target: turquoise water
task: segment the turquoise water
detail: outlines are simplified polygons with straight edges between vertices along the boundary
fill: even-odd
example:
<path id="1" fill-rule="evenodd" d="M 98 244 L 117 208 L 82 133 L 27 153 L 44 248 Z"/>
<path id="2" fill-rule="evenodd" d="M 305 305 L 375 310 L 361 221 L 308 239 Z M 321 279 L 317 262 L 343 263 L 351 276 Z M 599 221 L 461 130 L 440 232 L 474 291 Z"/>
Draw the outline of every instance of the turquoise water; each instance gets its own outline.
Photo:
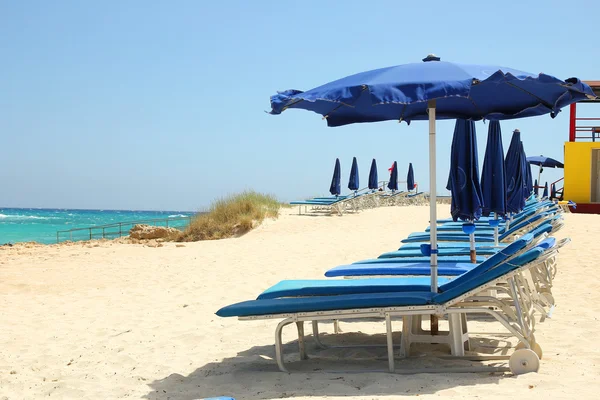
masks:
<path id="1" fill-rule="evenodd" d="M 0 208 L 0 244 L 33 241 L 48 244 L 57 242 L 57 231 L 63 231 L 75 228 L 87 228 L 93 226 L 120 223 L 125 223 L 119 227 L 118 225 L 104 229 L 104 235 L 110 238 L 119 237 L 119 230 L 126 235 L 131 227 L 127 222 L 143 220 L 152 220 L 159 219 L 164 221 L 149 223 L 162 226 L 166 225 L 165 219 L 170 218 L 168 226 L 181 227 L 188 225 L 188 219 L 184 218 L 195 214 L 190 212 L 170 211 L 138 211 L 116 210 L 85 210 L 51 209 Z M 90 230 L 84 230 L 71 233 L 60 234 L 60 240 L 90 240 Z M 93 229 L 91 233 L 94 240 L 102 237 L 102 229 Z"/>

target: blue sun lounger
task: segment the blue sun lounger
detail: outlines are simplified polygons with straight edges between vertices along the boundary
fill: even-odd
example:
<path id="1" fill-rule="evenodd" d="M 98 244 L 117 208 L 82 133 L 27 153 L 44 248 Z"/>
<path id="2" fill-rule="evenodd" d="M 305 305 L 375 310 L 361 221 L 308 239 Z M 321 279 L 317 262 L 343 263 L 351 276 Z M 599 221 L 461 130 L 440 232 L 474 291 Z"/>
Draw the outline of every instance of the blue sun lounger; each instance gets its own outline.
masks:
<path id="1" fill-rule="evenodd" d="M 425 258 L 419 262 L 409 263 L 399 263 L 393 262 L 397 259 L 378 259 L 382 261 L 375 263 L 367 263 L 359 262 L 351 264 L 337 266 L 325 272 L 325 277 L 345 277 L 368 276 L 387 276 L 408 275 L 417 276 L 422 275 L 431 276 L 431 268 L 429 258 Z M 531 242 L 535 238 L 533 234 L 527 234 L 515 241 L 505 248 L 478 264 L 467 262 L 449 262 L 438 260 L 438 276 L 457 276 L 472 270 L 479 265 L 483 264 L 485 268 L 491 268 L 513 256 L 527 247 Z"/>
<path id="2" fill-rule="evenodd" d="M 381 292 L 414 291 L 430 291 L 430 277 L 412 276 L 405 277 L 341 279 L 283 280 L 262 292 L 257 299 L 267 299 L 285 297 L 334 295 Z M 480 264 L 472 264 L 455 278 L 443 277 L 438 278 L 439 291 L 442 292 L 455 285 L 457 279 L 470 279 L 496 267 L 530 246 L 533 240 L 533 235 L 527 235 L 512 244 L 506 253 L 501 253 L 488 259 Z M 548 238 L 533 247 L 545 250 L 553 247 L 556 243 L 555 238 Z"/>
<path id="3" fill-rule="evenodd" d="M 515 350 L 508 363 L 515 374 L 536 371 L 539 367 L 539 358 L 533 349 L 536 344 L 532 334 L 533 330 L 531 320 L 524 317 L 525 303 L 523 291 L 518 289 L 520 273 L 543 262 L 556 252 L 539 248 L 533 248 L 507 262 L 480 273 L 473 273 L 457 279 L 441 293 L 432 293 L 428 291 L 386 292 L 300 297 L 290 297 L 245 301 L 221 308 L 215 313 L 221 317 L 238 317 L 243 320 L 282 319 L 277 326 L 275 336 L 276 360 L 280 370 L 287 372 L 283 359 L 282 329 L 286 326 L 296 322 L 299 338 L 300 359 L 307 359 L 304 341 L 304 321 L 313 322 L 314 330 L 319 320 L 384 318 L 386 322 L 386 331 L 388 355 L 388 366 L 390 373 L 395 370 L 392 330 L 392 317 L 402 317 L 404 321 L 400 355 L 407 355 L 406 342 L 411 339 L 408 331 L 405 335 L 405 329 L 410 329 L 412 316 L 425 315 L 448 315 L 450 326 L 449 336 L 452 353 L 456 355 L 464 354 L 462 315 L 469 314 L 486 314 L 494 317 L 523 343 L 526 348 Z M 509 294 L 514 306 L 513 311 L 507 313 L 492 308 L 488 302 L 470 298 L 501 282 L 509 282 Z"/>

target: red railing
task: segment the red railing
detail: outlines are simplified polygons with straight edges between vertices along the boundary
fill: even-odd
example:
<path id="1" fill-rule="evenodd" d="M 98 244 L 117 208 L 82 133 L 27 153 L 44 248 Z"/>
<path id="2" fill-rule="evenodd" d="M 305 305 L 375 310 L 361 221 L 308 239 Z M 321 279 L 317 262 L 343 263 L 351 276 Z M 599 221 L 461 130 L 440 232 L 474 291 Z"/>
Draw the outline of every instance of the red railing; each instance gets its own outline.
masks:
<path id="1" fill-rule="evenodd" d="M 573 142 L 579 139 L 590 139 L 595 142 L 598 138 L 600 141 L 600 118 L 587 118 L 577 117 L 577 103 L 575 103 L 570 105 L 569 141 Z M 577 125 L 577 121 L 596 121 L 598 122 L 591 125 Z M 588 132 L 591 134 L 588 136 L 582 136 L 577 134 L 577 132 Z"/>

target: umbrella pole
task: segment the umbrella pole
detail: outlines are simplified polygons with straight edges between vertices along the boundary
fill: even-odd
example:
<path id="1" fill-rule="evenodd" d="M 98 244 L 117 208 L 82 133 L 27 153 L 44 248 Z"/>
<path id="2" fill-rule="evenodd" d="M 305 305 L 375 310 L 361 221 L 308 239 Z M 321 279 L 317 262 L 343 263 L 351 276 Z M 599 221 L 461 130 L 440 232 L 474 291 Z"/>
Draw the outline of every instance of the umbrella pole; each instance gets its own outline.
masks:
<path id="1" fill-rule="evenodd" d="M 495 247 L 498 247 L 499 245 L 499 229 L 497 223 L 494 228 L 494 237 Z M 494 214 L 494 219 L 497 220 L 498 220 L 498 214 L 496 211 Z"/>
<path id="2" fill-rule="evenodd" d="M 542 167 L 540 164 L 539 168 L 538 179 L 538 186 L 541 185 L 541 179 Z M 537 187 L 536 190 L 537 192 Z"/>
<path id="3" fill-rule="evenodd" d="M 436 175 L 436 101 L 431 99 L 428 103 L 429 125 L 429 150 L 430 196 L 430 237 L 431 253 L 430 257 L 431 279 L 431 291 L 436 294 L 438 290 L 437 265 L 437 258 L 438 254 L 437 245 L 437 212 Z M 430 320 L 431 324 L 431 335 L 438 335 L 438 316 L 432 315 Z"/>

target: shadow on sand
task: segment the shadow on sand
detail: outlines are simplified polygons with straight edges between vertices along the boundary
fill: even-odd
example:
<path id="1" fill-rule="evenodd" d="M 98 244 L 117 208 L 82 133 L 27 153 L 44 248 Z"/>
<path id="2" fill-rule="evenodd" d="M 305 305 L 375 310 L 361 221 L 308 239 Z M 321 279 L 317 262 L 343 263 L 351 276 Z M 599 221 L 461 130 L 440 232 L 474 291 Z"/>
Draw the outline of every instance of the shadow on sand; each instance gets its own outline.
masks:
<path id="1" fill-rule="evenodd" d="M 297 340 L 284 344 L 286 365 L 292 374 L 280 372 L 274 360 L 274 348 L 272 344 L 252 347 L 220 362 L 212 362 L 200 367 L 186 377 L 176 373 L 148 384 L 153 389 L 144 398 L 155 399 L 188 400 L 220 396 L 230 396 L 238 399 L 251 400 L 296 397 L 323 396 L 419 395 L 438 392 L 464 386 L 498 383 L 502 379 L 511 379 L 511 374 L 483 372 L 477 373 L 435 373 L 403 374 L 414 368 L 431 368 L 480 366 L 484 364 L 470 361 L 441 359 L 449 354 L 447 347 L 440 345 L 423 347 L 413 346 L 410 359 L 396 359 L 396 368 L 400 374 L 386 373 L 387 363 L 384 335 L 367 335 L 360 333 L 347 333 L 336 335 L 321 334 L 324 342 L 337 345 L 368 344 L 375 345 L 371 347 L 333 347 L 325 349 L 317 348 L 309 335 L 306 343 L 310 360 L 299 361 Z M 511 344 L 504 335 L 499 334 L 492 337 L 472 337 L 471 347 L 479 353 L 508 354 Z M 493 363 L 488 362 L 484 365 L 506 366 L 504 360 Z M 423 348 L 427 350 L 427 358 L 422 352 Z M 395 339 L 395 343 L 399 343 L 399 334 Z M 336 370 L 345 372 L 330 372 Z"/>

